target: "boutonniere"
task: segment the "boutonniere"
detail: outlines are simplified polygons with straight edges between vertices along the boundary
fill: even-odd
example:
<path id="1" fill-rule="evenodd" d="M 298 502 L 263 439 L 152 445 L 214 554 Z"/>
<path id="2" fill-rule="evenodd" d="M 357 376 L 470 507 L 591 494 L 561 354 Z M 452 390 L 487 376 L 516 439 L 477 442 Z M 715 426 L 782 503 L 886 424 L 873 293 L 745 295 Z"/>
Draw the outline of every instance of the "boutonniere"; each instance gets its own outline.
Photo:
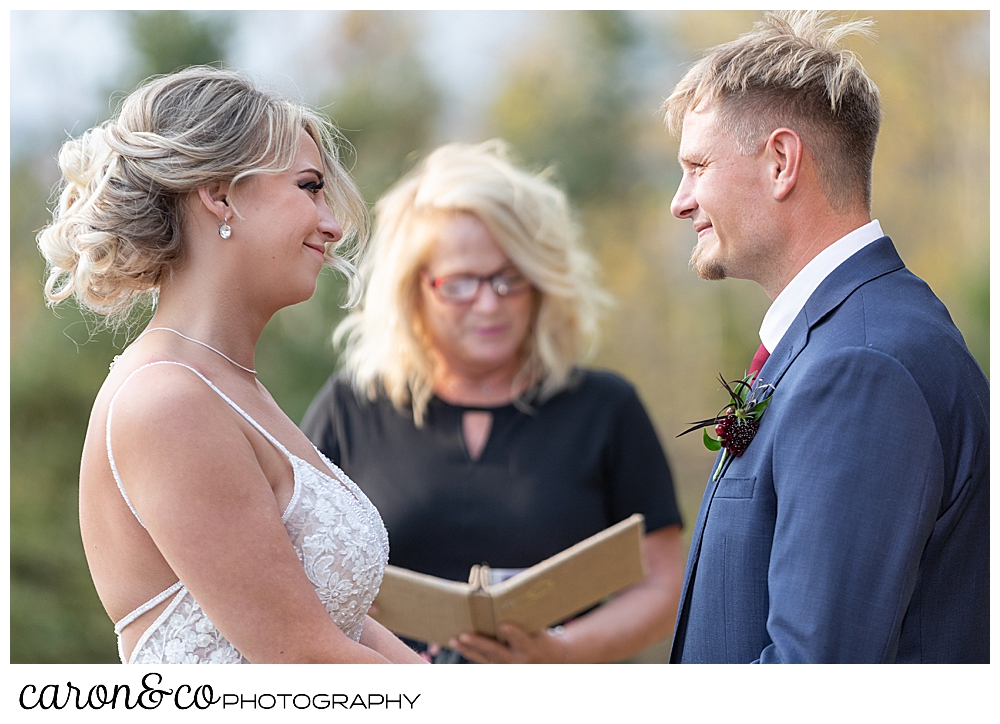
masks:
<path id="1" fill-rule="evenodd" d="M 741 457 L 755 436 L 762 416 L 771 398 L 775 386 L 759 382 L 753 373 L 741 379 L 727 382 L 720 373 L 719 379 L 731 398 L 729 402 L 715 417 L 694 423 L 690 423 L 692 427 L 679 434 L 678 437 L 699 429 L 703 429 L 703 442 L 706 448 L 714 452 L 723 449 L 723 454 L 712 476 L 713 481 L 717 480 L 726 466 L 735 457 Z M 718 439 L 710 437 L 707 427 L 714 426 Z"/>

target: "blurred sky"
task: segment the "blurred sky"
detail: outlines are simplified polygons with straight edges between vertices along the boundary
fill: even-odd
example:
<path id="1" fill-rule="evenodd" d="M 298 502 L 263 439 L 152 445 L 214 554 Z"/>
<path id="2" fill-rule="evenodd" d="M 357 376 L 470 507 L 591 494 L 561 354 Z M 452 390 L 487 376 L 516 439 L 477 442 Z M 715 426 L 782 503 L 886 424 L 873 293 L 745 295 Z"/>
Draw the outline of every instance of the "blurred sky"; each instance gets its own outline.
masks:
<path id="1" fill-rule="evenodd" d="M 77 135 L 108 114 L 110 92 L 118 90 L 125 68 L 135 58 L 119 13 L 108 11 L 14 11 L 10 13 L 10 112 L 12 157 L 32 151 L 61 131 Z M 424 26 L 421 53 L 444 98 L 443 132 L 458 133 L 474 124 L 494 90 L 505 59 L 530 37 L 531 13 L 524 11 L 437 11 L 420 13 L 417 20 Z M 240 11 L 234 14 L 236 26 L 230 47 L 230 64 L 258 75 L 293 98 L 316 104 L 322 91 L 336 85 L 323 46 L 333 30 L 340 11 Z"/>

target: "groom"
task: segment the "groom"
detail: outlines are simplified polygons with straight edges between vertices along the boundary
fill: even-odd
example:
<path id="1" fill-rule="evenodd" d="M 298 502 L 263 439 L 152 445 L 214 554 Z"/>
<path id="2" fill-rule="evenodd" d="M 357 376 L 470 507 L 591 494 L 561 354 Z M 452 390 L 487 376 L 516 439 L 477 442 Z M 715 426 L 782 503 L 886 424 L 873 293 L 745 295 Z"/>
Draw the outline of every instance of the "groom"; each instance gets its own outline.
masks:
<path id="1" fill-rule="evenodd" d="M 757 389 L 774 389 L 752 441 L 706 489 L 694 529 L 671 657 L 671 662 L 989 662 L 989 388 L 946 309 L 924 282 L 908 271 L 877 221 L 870 218 L 871 168 L 881 116 L 878 90 L 854 57 L 840 50 L 836 40 L 851 32 L 867 32 L 868 20 L 838 25 L 827 14 L 771 13 L 749 34 L 713 49 L 685 75 L 663 106 L 669 125 L 680 137 L 681 181 L 670 210 L 692 223 L 698 239 L 691 262 L 702 279 L 744 278 L 758 282 L 773 301 L 760 328 Z"/>

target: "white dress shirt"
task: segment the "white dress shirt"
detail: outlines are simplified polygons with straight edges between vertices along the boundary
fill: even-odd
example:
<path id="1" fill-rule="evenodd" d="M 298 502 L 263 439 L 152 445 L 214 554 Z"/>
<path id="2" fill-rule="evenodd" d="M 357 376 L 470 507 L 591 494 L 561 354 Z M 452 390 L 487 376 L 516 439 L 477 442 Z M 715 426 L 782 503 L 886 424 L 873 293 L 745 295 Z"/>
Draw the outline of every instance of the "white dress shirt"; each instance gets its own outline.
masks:
<path id="1" fill-rule="evenodd" d="M 884 236 L 878 220 L 873 220 L 839 239 L 814 257 L 788 284 L 773 302 L 764 317 L 759 332 L 760 339 L 769 353 L 774 350 L 811 295 L 827 276 L 851 256 L 872 242 Z"/>

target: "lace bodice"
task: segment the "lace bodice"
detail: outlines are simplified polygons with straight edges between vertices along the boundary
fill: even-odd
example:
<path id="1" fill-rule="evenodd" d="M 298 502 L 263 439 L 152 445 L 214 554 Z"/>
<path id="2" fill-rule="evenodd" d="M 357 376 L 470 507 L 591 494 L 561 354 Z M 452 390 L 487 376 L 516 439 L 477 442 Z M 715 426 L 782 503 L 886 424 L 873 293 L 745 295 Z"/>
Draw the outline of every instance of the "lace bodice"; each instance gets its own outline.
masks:
<path id="1" fill-rule="evenodd" d="M 294 492 L 281 518 L 306 574 L 335 624 L 354 641 L 359 641 L 366 614 L 377 593 L 388 558 L 388 538 L 380 516 L 366 496 L 343 472 L 320 453 L 323 460 L 336 477 L 332 477 L 290 452 L 206 378 L 191 367 L 174 362 L 161 361 L 150 364 L 177 364 L 191 370 L 288 457 L 294 472 Z M 216 628 L 180 580 L 174 585 L 138 608 L 116 624 L 121 659 L 125 661 L 121 646 L 120 632 L 137 617 L 171 596 L 173 600 L 140 637 L 128 661 L 139 664 L 181 663 L 250 663 Z M 142 522 L 128 498 L 114 461 L 110 436 L 114 397 L 109 407 L 107 422 L 107 445 L 109 461 L 118 487 L 136 518 Z"/>

